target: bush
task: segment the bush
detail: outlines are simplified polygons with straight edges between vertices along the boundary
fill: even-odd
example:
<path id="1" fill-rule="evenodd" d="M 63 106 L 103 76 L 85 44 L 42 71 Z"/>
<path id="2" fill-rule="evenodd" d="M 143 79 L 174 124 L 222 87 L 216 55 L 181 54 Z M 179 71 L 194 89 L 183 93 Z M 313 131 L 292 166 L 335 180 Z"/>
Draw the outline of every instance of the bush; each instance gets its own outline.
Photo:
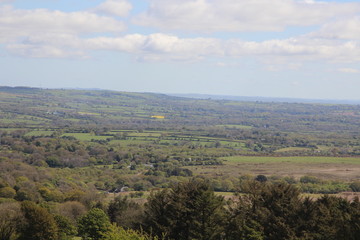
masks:
<path id="1" fill-rule="evenodd" d="M 109 232 L 105 234 L 103 240 L 155 240 L 159 239 L 157 237 L 153 238 L 147 234 L 142 232 L 138 232 L 130 229 L 126 230 L 121 227 L 118 227 L 114 225 L 111 225 L 110 230 Z"/>
<path id="2" fill-rule="evenodd" d="M 358 182 L 354 182 L 350 184 L 350 187 L 353 192 L 360 192 L 360 181 L 356 181 Z"/>
<path id="3" fill-rule="evenodd" d="M 13 188 L 9 187 L 4 187 L 0 189 L 0 197 L 5 198 L 14 198 L 16 194 L 16 192 Z"/>
<path id="4" fill-rule="evenodd" d="M 258 175 L 255 179 L 256 181 L 261 182 L 266 182 L 267 181 L 267 177 L 264 175 Z"/>
<path id="5" fill-rule="evenodd" d="M 304 176 L 300 178 L 300 182 L 303 183 L 311 183 L 316 184 L 314 183 L 319 183 L 321 182 L 320 179 L 316 178 L 318 177 L 310 176 Z"/>

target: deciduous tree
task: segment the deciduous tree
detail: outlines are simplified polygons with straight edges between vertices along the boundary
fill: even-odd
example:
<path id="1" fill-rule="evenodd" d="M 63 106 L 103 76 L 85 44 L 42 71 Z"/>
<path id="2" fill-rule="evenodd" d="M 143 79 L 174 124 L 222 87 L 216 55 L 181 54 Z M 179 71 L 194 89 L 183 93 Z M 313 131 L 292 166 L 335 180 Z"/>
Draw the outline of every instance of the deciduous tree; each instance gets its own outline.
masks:
<path id="1" fill-rule="evenodd" d="M 28 201 L 21 202 L 21 211 L 23 212 L 26 223 L 23 226 L 21 230 L 20 240 L 57 240 L 58 236 L 58 228 L 53 216 L 44 208 L 41 207 L 32 202 Z"/>
<path id="2" fill-rule="evenodd" d="M 85 215 L 79 219 L 78 226 L 78 230 L 79 234 L 83 239 L 88 240 L 88 239 L 95 240 L 103 239 L 104 235 L 108 232 L 110 231 L 110 221 L 108 217 L 104 211 L 98 208 L 93 208 Z"/>

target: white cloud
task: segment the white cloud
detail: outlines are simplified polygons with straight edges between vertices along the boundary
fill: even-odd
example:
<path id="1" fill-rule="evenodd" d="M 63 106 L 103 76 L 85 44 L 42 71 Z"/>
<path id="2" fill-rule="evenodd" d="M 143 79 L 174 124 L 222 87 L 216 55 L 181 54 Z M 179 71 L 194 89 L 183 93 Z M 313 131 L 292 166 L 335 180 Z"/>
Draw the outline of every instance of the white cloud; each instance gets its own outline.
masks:
<path id="1" fill-rule="evenodd" d="M 277 62 L 286 66 L 290 69 L 298 69 L 303 61 L 324 60 L 330 62 L 355 62 L 360 61 L 360 45 L 356 42 L 335 42 L 322 39 L 293 38 L 282 40 L 271 40 L 260 42 L 242 41 L 237 39 L 227 40 L 221 40 L 213 38 L 180 38 L 176 36 L 163 34 L 159 34 L 146 35 L 134 34 L 116 38 L 102 37 L 89 39 L 83 44 L 87 49 L 98 50 L 109 50 L 126 52 L 134 54 L 142 59 L 147 59 L 159 61 L 168 60 L 172 60 L 177 61 L 182 60 L 191 61 L 203 59 L 208 57 L 225 58 L 237 58 L 253 56 L 265 63 L 273 64 Z"/>
<path id="2" fill-rule="evenodd" d="M 94 9 L 97 12 L 103 13 L 116 16 L 122 17 L 126 17 L 129 13 L 132 8 L 132 6 L 128 1 L 124 0 L 107 0 Z"/>
<path id="3" fill-rule="evenodd" d="M 150 0 L 150 4 L 149 9 L 145 12 L 140 14 L 133 19 L 134 23 L 139 25 L 155 27 L 166 30 L 172 30 L 195 31 L 205 32 L 228 31 L 232 32 L 241 31 L 280 31 L 289 26 L 305 26 L 321 24 L 330 19 L 337 17 L 352 15 L 360 11 L 360 3 L 343 3 L 287 0 L 240 0 Z"/>
<path id="4" fill-rule="evenodd" d="M 201 37 L 193 38 L 184 38 L 166 33 L 142 34 L 128 34 L 120 37 L 119 33 L 125 29 L 124 23 L 113 18 L 105 16 L 100 16 L 92 12 L 65 12 L 42 9 L 30 10 L 23 10 L 15 9 L 9 6 L 2 6 L 0 10 L 0 43 L 5 43 L 8 50 L 14 54 L 30 57 L 90 57 L 91 51 L 104 50 L 125 52 L 133 55 L 142 61 L 196 61 L 213 57 L 222 62 L 222 58 L 235 59 L 245 57 L 253 57 L 267 65 L 270 70 L 283 69 L 282 65 L 289 69 L 298 69 L 304 61 L 324 60 L 328 62 L 339 62 L 348 63 L 360 62 L 359 25 L 359 17 L 355 16 L 333 20 L 334 24 L 326 24 L 318 31 L 306 35 L 283 39 L 272 39 L 259 42 L 236 39 L 222 39 Z M 273 28 L 275 23 L 280 23 L 287 16 L 295 25 L 301 16 L 311 16 L 319 6 L 323 6 L 323 11 L 336 6 L 332 4 L 309 1 L 278 0 L 270 1 L 259 0 L 253 1 L 215 0 L 211 1 L 199 0 L 192 1 L 164 0 L 151 0 L 152 4 L 149 11 L 145 17 L 156 16 L 165 16 L 171 21 L 162 23 L 171 25 L 172 20 L 176 23 L 174 28 L 189 26 L 191 30 L 199 29 L 208 21 L 206 29 L 209 31 L 228 28 L 230 30 L 244 28 L 257 18 L 257 24 L 253 22 L 259 29 L 265 26 L 268 30 Z M 338 10 L 308 19 L 303 19 L 304 24 L 313 23 L 327 17 L 333 13 L 345 12 L 342 4 L 337 4 Z M 300 14 L 291 18 L 287 12 L 294 13 L 308 7 L 309 13 Z M 267 11 L 278 13 L 278 18 L 272 15 L 266 15 Z M 116 37 L 106 36 L 101 33 L 117 35 Z M 270 10 L 265 9 L 270 2 L 272 6 Z M 150 12 L 159 10 L 164 11 L 159 14 Z M 251 14 L 262 9 L 263 13 Z M 193 24 L 189 24 L 189 19 L 194 19 Z M 118 15 L 127 14 L 119 10 Z M 163 9 L 157 4 L 164 3 Z M 286 23 L 281 23 L 279 27 L 284 27 Z M 239 19 L 248 18 L 242 23 Z M 128 3 L 125 1 L 118 1 L 118 3 Z M 266 4 L 260 8 L 259 3 Z M 266 18 L 269 25 L 264 24 Z M 115 0 L 103 2 L 106 4 Z M 202 16 L 206 18 L 199 21 Z M 229 5 L 234 5 L 232 10 Z M 222 13 L 224 18 L 219 18 Z M 237 17 L 236 12 L 241 13 Z M 183 19 L 180 13 L 184 14 Z M 95 33 L 95 36 L 88 37 Z"/>
<path id="5" fill-rule="evenodd" d="M 69 34 L 54 34 L 50 33 L 36 36 L 30 36 L 17 43 L 8 44 L 8 49 L 17 54 L 33 57 L 57 57 L 76 56 L 86 57 L 92 51 L 101 50 L 118 51 L 132 54 L 143 61 L 196 61 L 208 58 L 231 58 L 254 57 L 267 65 L 272 66 L 268 69 L 275 69 L 274 65 L 282 65 L 289 69 L 296 69 L 300 67 L 302 62 L 309 61 L 324 60 L 328 62 L 337 62 L 348 63 L 360 61 L 360 43 L 352 41 L 332 41 L 324 39 L 313 39 L 304 37 L 281 40 L 269 40 L 261 42 L 243 41 L 237 39 L 221 40 L 214 38 L 181 38 L 173 35 L 169 35 L 160 33 L 147 35 L 137 34 L 130 34 L 120 37 L 96 37 L 83 39 L 83 38 Z M 42 50 L 46 51 L 43 55 L 39 53 Z"/>
<path id="6" fill-rule="evenodd" d="M 360 71 L 358 69 L 350 68 L 342 68 L 338 69 L 339 72 L 348 73 L 360 73 Z"/>
<path id="7" fill-rule="evenodd" d="M 360 40 L 360 15 L 356 15 L 358 16 L 354 16 L 346 18 L 338 19 L 335 21 L 330 22 L 326 24 L 322 27 L 320 31 L 316 32 L 314 35 L 318 37 L 326 38 L 331 39 L 355 39 Z"/>
<path id="8" fill-rule="evenodd" d="M 139 34 L 126 35 L 126 36 L 118 38 L 111 38 L 103 37 L 86 40 L 86 46 L 90 49 L 113 50 L 126 52 L 135 54 L 143 60 L 156 61 L 168 60 L 181 61 L 179 60 L 186 61 L 199 60 L 206 56 L 219 56 L 223 55 L 223 51 L 221 47 L 221 41 L 214 39 L 201 38 L 189 39 L 183 39 L 175 36 L 158 33 L 158 34 L 143 35 Z"/>
<path id="9" fill-rule="evenodd" d="M 25 57 L 38 58 L 85 58 L 86 54 L 83 52 L 78 50 L 74 51 L 73 49 L 66 49 L 54 46 L 48 45 L 40 45 L 20 44 L 11 44 L 6 47 L 10 51 L 14 54 Z"/>
<path id="10" fill-rule="evenodd" d="M 83 40 L 79 37 L 89 34 L 113 33 L 117 34 L 125 30 L 126 27 L 124 23 L 107 16 L 100 16 L 94 13 L 82 11 L 76 12 L 63 12 L 54 10 L 40 9 L 29 10 L 15 9 L 10 6 L 0 6 L 0 43 L 5 43 L 8 50 L 18 55 L 30 57 L 70 57 L 87 56 L 83 49 L 82 42 Z"/>
<path id="11" fill-rule="evenodd" d="M 25 10 L 14 9 L 10 6 L 0 7 L 0 42 L 9 41 L 15 38 L 41 35 L 46 34 L 71 34 L 75 35 L 87 33 L 118 32 L 125 30 L 125 24 L 110 17 L 100 16 L 93 13 L 85 12 L 75 12 L 67 13 L 59 11 L 54 11 L 45 9 Z"/>
<path id="12" fill-rule="evenodd" d="M 74 58 L 72 57 L 80 58 L 84 58 L 88 57 L 88 56 L 83 45 L 83 40 L 76 36 L 70 34 L 48 33 L 44 33 L 44 34 L 28 36 L 20 41 L 19 42 L 11 43 L 6 46 L 6 49 L 16 55 L 25 57 L 38 58 Z"/>

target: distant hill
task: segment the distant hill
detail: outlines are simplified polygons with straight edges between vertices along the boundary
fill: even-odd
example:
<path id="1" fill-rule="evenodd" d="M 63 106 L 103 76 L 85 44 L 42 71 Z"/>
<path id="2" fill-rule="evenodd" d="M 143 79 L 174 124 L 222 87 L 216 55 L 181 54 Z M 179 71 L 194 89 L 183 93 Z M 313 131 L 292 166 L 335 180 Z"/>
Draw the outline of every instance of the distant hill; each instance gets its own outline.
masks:
<path id="1" fill-rule="evenodd" d="M 254 102 L 275 102 L 282 103 L 280 102 L 287 103 L 310 103 L 331 104 L 360 104 L 360 100 L 346 100 L 324 99 L 314 99 L 292 98 L 284 98 L 264 97 L 260 97 L 238 96 L 221 95 L 199 94 L 170 94 L 168 95 L 174 96 L 190 98 L 202 99 L 225 100 L 237 101 Z"/>
<path id="2" fill-rule="evenodd" d="M 360 104 L 360 100 L 334 99 L 316 99 L 294 98 L 268 97 L 254 96 L 242 96 L 224 95 L 202 94 L 191 93 L 187 94 L 183 93 L 170 93 L 166 94 L 162 93 L 147 93 L 136 93 L 139 94 L 147 94 L 167 96 L 172 97 L 191 98 L 195 99 L 212 100 L 224 100 L 246 102 L 253 102 L 276 103 L 307 103 L 330 104 L 343 104 L 358 105 Z M 52 89 L 45 89 L 37 88 L 22 86 L 12 87 L 4 86 L 0 86 L 0 92 L 16 93 L 23 94 L 29 94 L 37 92 L 38 93 L 43 90 L 70 90 L 80 91 L 107 92 L 111 92 L 126 93 L 124 92 L 107 90 L 96 88 L 74 88 Z"/>
<path id="3" fill-rule="evenodd" d="M 360 105 L 345 102 L 327 101 L 313 100 L 319 102 L 312 104 L 312 100 L 224 96 L 184 94 L 178 94 L 170 95 L 154 93 L 140 93 L 103 90 L 47 89 L 20 87 L 0 87 L 0 127 L 13 128 L 26 126 L 35 128 L 42 127 L 62 127 L 71 126 L 82 127 L 105 126 L 114 127 L 118 126 L 130 128 L 181 128 L 187 126 L 196 127 L 219 126 L 238 126 L 249 129 L 259 128 L 276 131 L 300 131 L 304 132 L 321 131 L 342 131 L 357 132 L 360 119 Z"/>

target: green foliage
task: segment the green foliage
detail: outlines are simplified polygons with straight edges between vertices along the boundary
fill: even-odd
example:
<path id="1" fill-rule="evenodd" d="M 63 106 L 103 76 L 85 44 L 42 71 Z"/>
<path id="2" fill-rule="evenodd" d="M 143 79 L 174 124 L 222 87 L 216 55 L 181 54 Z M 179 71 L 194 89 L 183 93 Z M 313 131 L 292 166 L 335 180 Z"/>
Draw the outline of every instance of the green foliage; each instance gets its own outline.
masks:
<path id="1" fill-rule="evenodd" d="M 19 228 L 24 224 L 23 221 L 23 217 L 20 209 L 20 205 L 17 203 L 3 203 L 1 204 L 0 205 L 0 239 L 3 240 L 12 240 L 17 238 L 18 236 L 18 228 Z"/>
<path id="2" fill-rule="evenodd" d="M 70 219 L 64 216 L 60 215 L 55 215 L 54 218 L 57 224 L 59 231 L 58 230 L 59 240 L 71 240 L 77 233 L 76 227 L 73 225 Z"/>
<path id="3" fill-rule="evenodd" d="M 352 190 L 354 192 L 360 192 L 360 181 L 357 181 L 350 184 L 351 191 Z"/>
<path id="4" fill-rule="evenodd" d="M 110 225 L 111 227 L 110 221 L 108 217 L 104 211 L 98 208 L 93 208 L 85 215 L 79 219 L 78 224 L 78 232 L 82 239 L 87 240 L 98 240 L 103 239 L 106 234 L 110 231 Z"/>
<path id="5" fill-rule="evenodd" d="M 312 231 L 312 235 L 314 239 L 325 239 L 334 240 L 341 239 L 356 240 L 360 233 L 359 222 L 353 222 L 356 215 L 353 215 L 353 211 L 359 213 L 359 205 L 352 209 L 352 205 L 344 199 L 333 197 L 328 196 L 324 196 L 316 201 L 315 206 L 313 210 L 316 217 L 312 222 L 312 226 L 309 224 Z M 356 220 L 360 220 L 357 215 Z"/>
<path id="6" fill-rule="evenodd" d="M 110 230 L 110 231 L 105 234 L 103 240 L 158 240 L 157 236 L 156 238 L 155 236 L 154 238 L 147 234 L 143 232 L 140 232 L 133 230 L 130 229 L 126 230 L 124 228 L 116 226 L 117 225 L 111 225 Z"/>
<path id="7" fill-rule="evenodd" d="M 257 175 L 255 179 L 257 181 L 262 182 L 266 182 L 267 181 L 267 177 L 264 175 Z"/>
<path id="8" fill-rule="evenodd" d="M 123 197 L 119 196 L 109 203 L 108 210 L 108 215 L 110 218 L 111 222 L 116 223 L 118 227 L 119 226 L 126 228 L 137 228 L 142 219 L 142 207 L 138 204 L 130 200 L 129 201 L 127 197 Z"/>
<path id="9" fill-rule="evenodd" d="M 42 187 L 38 190 L 41 195 L 45 201 L 49 201 L 62 202 L 64 197 L 63 198 L 63 194 L 60 191 L 56 190 L 51 190 L 45 187 Z"/>
<path id="10" fill-rule="evenodd" d="M 262 223 L 264 230 L 265 235 L 267 235 L 269 239 L 293 239 L 297 236 L 296 229 L 298 212 L 299 212 L 301 208 L 300 193 L 299 189 L 291 185 L 283 183 L 272 185 L 265 190 L 261 195 L 262 200 L 260 210 L 266 212 L 266 217 Z"/>
<path id="11" fill-rule="evenodd" d="M 357 199 L 352 203 L 342 198 L 325 196 L 316 200 L 312 200 L 308 198 L 301 199 L 299 189 L 292 185 L 281 183 L 270 184 L 253 181 L 244 183 L 242 189 L 247 195 L 240 195 L 238 201 L 229 206 L 229 223 L 226 230 L 227 235 L 226 239 L 316 239 L 328 239 L 332 240 L 339 239 L 347 239 L 356 240 L 360 235 L 359 218 L 360 205 Z"/>
<path id="12" fill-rule="evenodd" d="M 5 198 L 14 198 L 16 194 L 16 192 L 13 188 L 7 187 L 2 187 L 4 188 L 0 188 L 0 197 Z"/>
<path id="13" fill-rule="evenodd" d="M 58 237 L 58 228 L 53 216 L 45 209 L 39 206 L 32 202 L 28 201 L 21 202 L 21 210 L 24 215 L 24 218 L 26 222 L 21 228 L 19 240 L 56 240 Z"/>
<path id="14" fill-rule="evenodd" d="M 312 184 L 320 183 L 320 180 L 317 178 L 313 176 L 304 176 L 300 178 L 300 182 L 303 183 L 314 183 Z"/>
<path id="15" fill-rule="evenodd" d="M 145 225 L 149 230 L 159 236 L 163 234 L 170 239 L 209 239 L 220 239 L 223 230 L 224 210 L 224 202 L 223 197 L 215 196 L 208 183 L 202 180 L 197 179 L 193 179 L 187 182 L 177 184 L 169 190 L 164 190 L 151 195 L 145 209 L 146 218 Z"/>
<path id="16" fill-rule="evenodd" d="M 63 216 L 69 219 L 74 223 L 78 221 L 77 220 L 87 212 L 87 210 L 85 206 L 81 203 L 76 201 L 68 201 L 58 205 L 58 212 Z"/>
<path id="17" fill-rule="evenodd" d="M 343 183 L 335 181 L 336 182 L 324 182 L 326 181 L 319 183 L 314 183 L 300 184 L 300 185 L 302 192 L 311 193 L 315 193 L 332 194 L 342 192 L 346 192 L 350 190 L 349 184 L 347 183 Z"/>

